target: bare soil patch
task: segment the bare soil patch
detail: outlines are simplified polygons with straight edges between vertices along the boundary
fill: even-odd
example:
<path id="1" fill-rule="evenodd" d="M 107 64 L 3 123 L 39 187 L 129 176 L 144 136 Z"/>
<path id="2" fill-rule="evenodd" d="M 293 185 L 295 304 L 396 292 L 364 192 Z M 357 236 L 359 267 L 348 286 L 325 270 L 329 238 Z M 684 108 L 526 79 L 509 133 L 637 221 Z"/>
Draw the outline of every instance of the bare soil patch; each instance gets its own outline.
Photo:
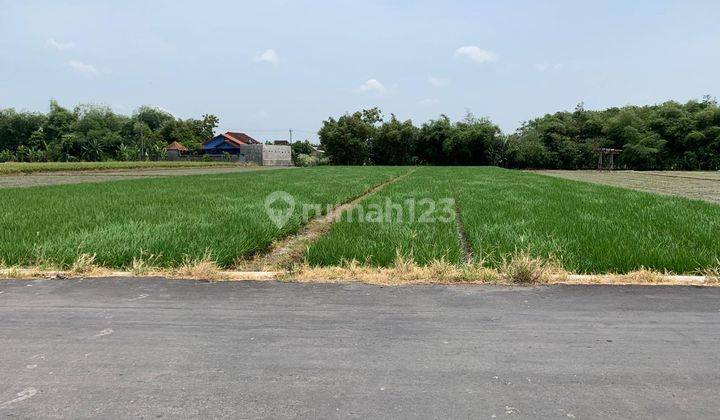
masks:
<path id="1" fill-rule="evenodd" d="M 660 194 L 685 197 L 720 204 L 720 172 L 651 171 L 644 172 L 634 171 L 556 170 L 534 170 L 535 173 L 573 180 L 613 186 Z"/>
<path id="2" fill-rule="evenodd" d="M 12 188 L 53 185 L 105 182 L 119 180 L 151 178 L 178 176 L 210 174 L 219 174 L 274 169 L 278 168 L 254 166 L 244 166 L 225 167 L 171 168 L 149 169 L 136 168 L 132 169 L 77 171 L 66 171 L 0 175 L 0 188 Z"/>

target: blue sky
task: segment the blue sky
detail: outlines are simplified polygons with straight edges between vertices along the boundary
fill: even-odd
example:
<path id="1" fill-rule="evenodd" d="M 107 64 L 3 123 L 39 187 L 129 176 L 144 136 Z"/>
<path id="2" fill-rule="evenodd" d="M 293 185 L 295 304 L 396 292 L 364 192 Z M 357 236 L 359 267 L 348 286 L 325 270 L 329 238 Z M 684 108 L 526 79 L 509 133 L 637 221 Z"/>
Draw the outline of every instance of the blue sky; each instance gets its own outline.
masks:
<path id="1" fill-rule="evenodd" d="M 510 133 L 523 121 L 550 112 L 572 108 L 582 100 L 589 109 L 628 104 L 651 104 L 671 99 L 682 101 L 720 92 L 720 2 L 668 1 L 384 1 L 150 1 L 0 1 L 0 108 L 47 111 L 50 97 L 69 107 L 81 103 L 102 103 L 126 115 L 142 104 L 161 107 L 184 119 L 210 113 L 220 116 L 222 130 L 244 131 L 260 139 L 287 138 L 287 128 L 296 129 L 296 138 L 313 138 L 323 119 L 377 105 L 386 114 L 420 123 L 444 113 L 457 119 L 467 111 L 490 118 Z"/>

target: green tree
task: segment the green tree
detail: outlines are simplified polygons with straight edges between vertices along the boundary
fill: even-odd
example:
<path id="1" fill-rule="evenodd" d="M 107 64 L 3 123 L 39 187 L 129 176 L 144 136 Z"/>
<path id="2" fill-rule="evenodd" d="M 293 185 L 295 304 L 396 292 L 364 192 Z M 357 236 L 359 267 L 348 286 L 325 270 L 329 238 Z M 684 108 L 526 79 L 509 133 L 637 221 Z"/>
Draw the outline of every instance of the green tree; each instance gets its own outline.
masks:
<path id="1" fill-rule="evenodd" d="M 318 133 L 322 145 L 330 162 L 337 165 L 360 165 L 369 163 L 370 151 L 370 145 L 377 130 L 377 124 L 383 120 L 379 111 L 376 107 L 351 114 L 345 114 L 336 120 L 332 117 L 323 122 L 323 126 Z"/>
<path id="2" fill-rule="evenodd" d="M 550 155 L 540 136 L 535 130 L 526 131 L 521 135 L 514 135 L 509 137 L 507 149 L 508 161 L 512 167 L 523 168 L 547 168 L 550 161 Z"/>
<path id="3" fill-rule="evenodd" d="M 418 163 L 434 164 L 433 165 L 447 164 L 449 160 L 445 153 L 444 143 L 453 135 L 454 127 L 449 118 L 445 115 L 441 115 L 438 119 L 429 121 L 422 125 L 419 131 L 415 148 Z"/>
<path id="4" fill-rule="evenodd" d="M 60 141 L 63 136 L 66 135 L 75 133 L 78 118 L 76 114 L 60 106 L 55 100 L 51 100 L 50 105 L 50 110 L 47 122 L 44 127 L 45 135 L 48 142 L 55 142 Z"/>
<path id="5" fill-rule="evenodd" d="M 406 165 L 414 162 L 414 149 L 418 134 L 418 129 L 414 126 L 410 120 L 401 123 L 393 114 L 390 120 L 379 126 L 372 140 L 371 147 L 371 160 L 374 164 L 383 165 Z"/>
<path id="6" fill-rule="evenodd" d="M 298 163 L 298 156 L 301 155 L 309 156 L 313 153 L 314 149 L 313 145 L 307 140 L 302 141 L 297 141 L 291 144 L 291 157 L 294 164 L 299 166 Z"/>
<path id="7" fill-rule="evenodd" d="M 456 124 L 450 136 L 443 142 L 443 151 L 449 163 L 464 165 L 495 165 L 499 163 L 502 146 L 501 129 L 486 118 L 478 118 L 468 112 L 464 119 Z"/>
<path id="8" fill-rule="evenodd" d="M 162 125 L 168 121 L 176 119 L 168 112 L 155 107 L 142 106 L 136 110 L 132 117 L 132 119 L 146 124 L 152 132 L 159 129 Z"/>

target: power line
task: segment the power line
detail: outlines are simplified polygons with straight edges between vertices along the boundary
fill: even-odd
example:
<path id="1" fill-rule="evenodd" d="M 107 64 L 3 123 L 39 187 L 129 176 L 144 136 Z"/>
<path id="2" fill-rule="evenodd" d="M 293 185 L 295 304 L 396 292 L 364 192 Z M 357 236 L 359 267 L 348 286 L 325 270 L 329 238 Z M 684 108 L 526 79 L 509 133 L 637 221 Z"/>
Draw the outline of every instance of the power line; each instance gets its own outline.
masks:
<path id="1" fill-rule="evenodd" d="M 288 129 L 244 129 L 245 131 L 260 132 L 288 132 Z M 316 130 L 310 130 L 292 129 L 293 132 L 298 132 L 313 133 L 313 134 L 317 132 Z"/>

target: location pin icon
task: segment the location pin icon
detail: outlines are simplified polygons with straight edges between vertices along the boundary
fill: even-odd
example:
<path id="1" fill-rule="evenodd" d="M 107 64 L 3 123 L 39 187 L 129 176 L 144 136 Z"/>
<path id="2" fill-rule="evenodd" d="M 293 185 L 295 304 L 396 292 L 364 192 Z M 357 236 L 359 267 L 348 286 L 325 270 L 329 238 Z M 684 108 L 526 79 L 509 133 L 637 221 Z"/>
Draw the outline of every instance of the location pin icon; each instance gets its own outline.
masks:
<path id="1" fill-rule="evenodd" d="M 265 207 L 266 213 L 272 222 L 280 229 L 288 222 L 292 215 L 295 207 L 295 201 L 292 195 L 284 191 L 274 191 L 265 198 Z"/>

